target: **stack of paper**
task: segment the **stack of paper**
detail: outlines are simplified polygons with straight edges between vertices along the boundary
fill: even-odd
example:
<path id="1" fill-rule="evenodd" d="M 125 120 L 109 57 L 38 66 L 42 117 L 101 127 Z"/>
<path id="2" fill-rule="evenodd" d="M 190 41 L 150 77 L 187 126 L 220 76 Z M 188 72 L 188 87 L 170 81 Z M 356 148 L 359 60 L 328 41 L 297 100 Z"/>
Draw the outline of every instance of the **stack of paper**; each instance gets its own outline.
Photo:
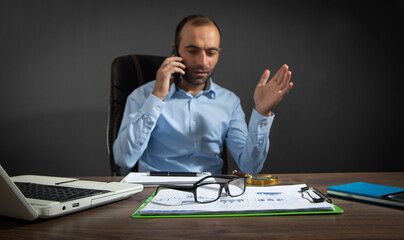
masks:
<path id="1" fill-rule="evenodd" d="M 158 193 L 144 208 L 140 210 L 140 215 L 174 215 L 179 214 L 183 215 L 190 214 L 204 214 L 227 213 L 247 213 L 272 212 L 327 211 L 334 211 L 334 206 L 327 202 L 313 203 L 311 198 L 300 192 L 301 188 L 307 186 L 304 184 L 297 185 L 262 187 L 247 187 L 245 193 L 238 197 L 234 197 L 224 196 L 220 198 L 216 202 L 203 204 L 193 202 L 193 194 L 169 189 L 161 189 Z"/>
<path id="2" fill-rule="evenodd" d="M 178 177 L 174 176 L 150 176 L 145 172 L 131 172 L 120 182 L 125 183 L 133 183 L 142 184 L 146 186 L 144 187 L 153 187 L 157 186 L 161 184 L 192 184 L 196 182 L 202 178 L 212 174 L 209 172 L 204 172 L 195 177 L 183 176 Z"/>

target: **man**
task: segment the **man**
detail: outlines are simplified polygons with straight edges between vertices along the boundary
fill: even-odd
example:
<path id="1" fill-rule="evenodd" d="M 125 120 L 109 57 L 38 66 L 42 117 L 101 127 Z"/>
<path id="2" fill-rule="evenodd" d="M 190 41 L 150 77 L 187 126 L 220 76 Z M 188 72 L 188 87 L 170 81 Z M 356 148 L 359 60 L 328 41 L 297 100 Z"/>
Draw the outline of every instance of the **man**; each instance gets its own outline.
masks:
<path id="1" fill-rule="evenodd" d="M 287 65 L 283 65 L 269 82 L 270 70 L 265 70 L 255 89 L 254 95 L 255 107 L 251 116 L 248 131 L 244 113 L 238 97 L 230 91 L 225 89 L 214 83 L 211 77 L 219 58 L 220 48 L 220 31 L 213 19 L 200 15 L 192 15 L 182 20 L 177 27 L 173 49 L 178 51 L 178 56 L 174 55 L 164 60 L 156 75 L 156 80 L 148 83 L 138 88 L 128 97 L 124 115 L 119 133 L 114 145 L 114 155 L 117 165 L 126 168 L 132 168 L 139 160 L 139 171 L 188 171 L 199 172 L 208 171 L 214 174 L 220 174 L 223 163 L 220 154 L 224 142 L 241 170 L 252 174 L 260 172 L 267 156 L 269 147 L 269 133 L 274 116 L 271 111 L 289 91 L 293 85 L 290 81 L 291 75 Z M 174 81 L 173 73 L 184 75 L 181 81 Z"/>

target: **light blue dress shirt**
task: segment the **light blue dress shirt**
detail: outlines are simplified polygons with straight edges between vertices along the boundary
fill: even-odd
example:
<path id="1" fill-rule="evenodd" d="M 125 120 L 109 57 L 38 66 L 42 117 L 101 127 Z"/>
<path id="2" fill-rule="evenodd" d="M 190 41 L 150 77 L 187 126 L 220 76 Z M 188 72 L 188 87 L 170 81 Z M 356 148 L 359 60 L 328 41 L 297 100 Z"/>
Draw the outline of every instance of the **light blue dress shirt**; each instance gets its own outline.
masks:
<path id="1" fill-rule="evenodd" d="M 248 128 L 248 132 L 244 113 L 241 106 L 239 98 L 232 92 L 219 86 L 210 79 L 209 90 L 201 91 L 195 97 L 172 84 L 169 93 L 163 101 L 156 97 L 152 93 L 155 81 L 148 82 L 133 91 L 128 97 L 120 129 L 117 138 L 114 143 L 114 157 L 117 165 L 124 168 L 132 168 L 139 160 L 139 171 L 175 171 L 210 172 L 220 175 L 223 164 L 220 155 L 224 140 L 230 153 L 241 171 L 253 174 L 260 172 L 266 159 L 269 148 L 269 135 L 274 115 L 265 118 L 253 109 Z"/>

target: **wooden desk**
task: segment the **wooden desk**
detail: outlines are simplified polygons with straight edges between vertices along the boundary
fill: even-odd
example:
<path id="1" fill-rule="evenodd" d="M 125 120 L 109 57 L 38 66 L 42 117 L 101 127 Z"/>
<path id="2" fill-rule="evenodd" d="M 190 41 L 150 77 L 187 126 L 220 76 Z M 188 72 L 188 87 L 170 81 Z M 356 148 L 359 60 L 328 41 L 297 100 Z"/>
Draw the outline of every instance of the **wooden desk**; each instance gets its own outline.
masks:
<path id="1" fill-rule="evenodd" d="M 129 199 L 55 219 L 27 222 L 8 218 L 0 217 L 0 239 L 212 239 L 286 239 L 290 238 L 305 239 L 404 239 L 404 210 L 356 201 L 333 197 L 334 203 L 344 209 L 345 213 L 338 215 L 309 215 L 287 216 L 247 217 L 153 219 L 133 219 L 129 217 L 149 196 L 155 188 L 146 188 L 144 191 Z M 404 187 L 404 172 L 397 173 L 330 173 L 308 174 L 278 174 L 280 184 L 289 184 L 306 183 L 317 188 L 325 193 L 327 186 L 359 181 Z M 82 179 L 110 181 L 119 181 L 122 177 L 87 177 Z"/>

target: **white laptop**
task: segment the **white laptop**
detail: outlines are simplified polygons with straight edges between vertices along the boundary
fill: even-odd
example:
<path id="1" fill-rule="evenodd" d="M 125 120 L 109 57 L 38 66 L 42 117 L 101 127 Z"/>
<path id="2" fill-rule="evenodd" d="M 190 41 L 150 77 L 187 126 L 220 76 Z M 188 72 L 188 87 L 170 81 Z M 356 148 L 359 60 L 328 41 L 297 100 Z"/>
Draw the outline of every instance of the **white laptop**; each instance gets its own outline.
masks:
<path id="1" fill-rule="evenodd" d="M 15 176 L 10 178 L 0 164 L 0 216 L 4 216 L 32 221 L 38 218 L 50 218 L 64 215 L 94 207 L 120 200 L 130 197 L 143 190 L 143 185 L 139 184 L 128 184 L 116 182 L 108 182 L 88 181 L 71 178 L 30 175 Z M 51 188 L 50 192 L 56 192 L 58 196 L 44 196 L 47 194 L 38 193 L 44 187 Z M 24 195 L 22 191 L 29 191 Z M 50 197 L 51 200 L 43 200 Z"/>

